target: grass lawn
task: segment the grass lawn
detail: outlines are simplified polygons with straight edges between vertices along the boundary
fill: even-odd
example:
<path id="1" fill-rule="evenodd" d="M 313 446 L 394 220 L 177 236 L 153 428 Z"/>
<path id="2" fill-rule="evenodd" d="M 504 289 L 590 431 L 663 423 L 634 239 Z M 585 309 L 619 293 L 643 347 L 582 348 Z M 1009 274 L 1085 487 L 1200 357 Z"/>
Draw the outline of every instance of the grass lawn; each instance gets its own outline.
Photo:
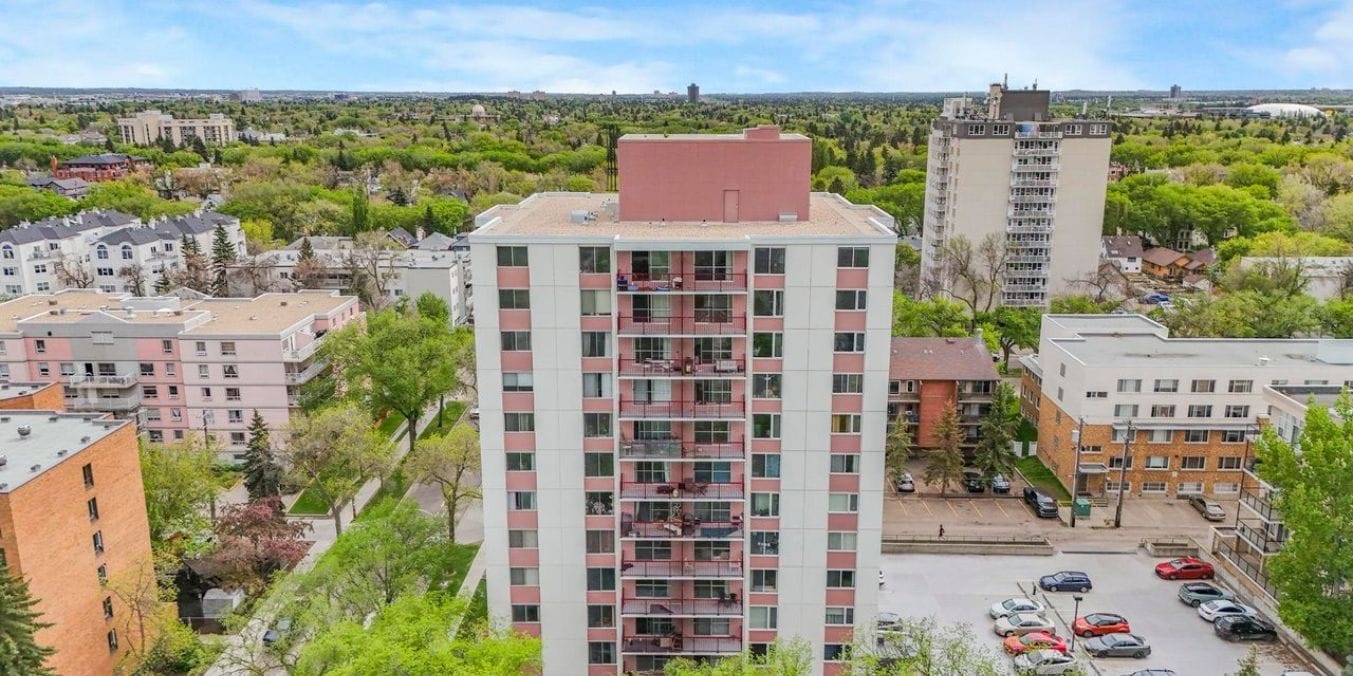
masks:
<path id="1" fill-rule="evenodd" d="M 378 431 L 384 436 L 388 438 L 394 435 L 395 431 L 404 421 L 403 416 L 392 412 L 387 415 L 378 426 Z"/>
<path id="2" fill-rule="evenodd" d="M 328 516 L 328 511 L 323 501 L 316 492 L 307 487 L 301 494 L 296 501 L 288 511 L 288 515 L 299 516 L 313 516 L 317 515 L 324 516 Z"/>
<path id="3" fill-rule="evenodd" d="M 460 418 L 466 407 L 465 402 L 459 401 L 447 401 L 442 426 L 437 425 L 435 412 L 431 423 L 420 435 L 420 439 L 426 438 L 432 436 L 437 436 L 445 434 Z"/>
<path id="4" fill-rule="evenodd" d="M 486 580 L 481 579 L 472 598 L 466 615 L 460 626 L 457 639 L 466 640 L 474 638 L 478 627 L 487 621 L 488 615 L 486 584 Z"/>
<path id="5" fill-rule="evenodd" d="M 480 543 L 460 544 L 450 545 L 453 549 L 449 559 L 447 568 L 449 575 L 442 580 L 433 580 L 434 585 L 444 583 L 444 588 L 453 592 L 459 589 L 468 571 L 469 567 L 480 547 Z"/>
<path id="6" fill-rule="evenodd" d="M 1052 472 L 1035 456 L 1026 456 L 1019 459 L 1016 466 L 1027 481 L 1061 501 L 1068 501 L 1072 498 L 1069 493 Z"/>

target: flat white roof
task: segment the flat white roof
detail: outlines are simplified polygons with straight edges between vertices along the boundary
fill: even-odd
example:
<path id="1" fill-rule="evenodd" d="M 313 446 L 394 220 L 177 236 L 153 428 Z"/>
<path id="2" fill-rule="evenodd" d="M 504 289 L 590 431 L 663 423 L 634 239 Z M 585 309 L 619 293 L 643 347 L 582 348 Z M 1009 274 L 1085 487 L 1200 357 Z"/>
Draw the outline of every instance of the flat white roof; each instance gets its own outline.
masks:
<path id="1" fill-rule="evenodd" d="M 73 414 L 42 411 L 0 411 L 0 457 L 6 460 L 0 467 L 0 494 L 12 492 L 56 465 L 77 458 L 83 450 L 106 437 L 129 421 L 104 419 L 101 414 Z M 30 430 L 27 435 L 20 435 L 20 428 L 25 426 Z"/>
<path id="2" fill-rule="evenodd" d="M 1071 338 L 1052 338 L 1050 342 L 1075 360 L 1088 366 L 1121 368 L 1173 366 L 1184 367 L 1210 367 L 1261 366 L 1272 368 L 1324 365 L 1353 366 L 1353 361 L 1348 360 L 1347 351 L 1353 348 L 1353 340 L 1309 339 L 1223 339 L 1191 338 L 1175 339 L 1149 334 L 1104 335 L 1092 334 Z"/>

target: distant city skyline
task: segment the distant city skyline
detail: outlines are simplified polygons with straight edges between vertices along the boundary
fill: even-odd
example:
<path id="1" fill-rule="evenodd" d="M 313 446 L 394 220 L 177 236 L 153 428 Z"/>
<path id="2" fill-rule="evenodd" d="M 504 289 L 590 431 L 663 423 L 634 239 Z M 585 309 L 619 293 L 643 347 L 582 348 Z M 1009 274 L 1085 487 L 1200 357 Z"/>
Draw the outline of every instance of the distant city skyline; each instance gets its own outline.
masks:
<path id="1" fill-rule="evenodd" d="M 652 0 L 579 6 L 552 0 L 523 0 L 509 4 L 399 0 L 376 2 L 245 0 L 233 3 L 47 0 L 9 0 L 0 29 L 0 86 L 479 92 L 544 90 L 552 93 L 679 92 L 695 81 L 704 93 L 804 91 L 973 91 L 1009 72 L 1012 87 L 1037 83 L 1050 89 L 1169 89 L 1288 89 L 1353 87 L 1353 0 L 1192 0 L 1144 5 L 1120 0 L 1004 6 L 972 0 L 872 0 L 853 4 L 806 1 L 723 3 L 700 1 L 677 7 Z"/>

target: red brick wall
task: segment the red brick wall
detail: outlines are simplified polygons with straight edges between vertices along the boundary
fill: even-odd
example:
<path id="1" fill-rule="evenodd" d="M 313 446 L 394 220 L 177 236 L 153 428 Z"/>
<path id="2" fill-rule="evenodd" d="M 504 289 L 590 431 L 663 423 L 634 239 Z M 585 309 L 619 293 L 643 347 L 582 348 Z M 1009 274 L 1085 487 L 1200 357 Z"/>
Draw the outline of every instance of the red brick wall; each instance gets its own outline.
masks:
<path id="1" fill-rule="evenodd" d="M 65 405 L 62 385 L 52 383 L 30 394 L 5 398 L 0 398 L 0 410 L 24 410 L 65 411 Z"/>
<path id="2" fill-rule="evenodd" d="M 920 401 L 918 417 L 919 425 L 917 436 L 917 447 L 937 447 L 934 430 L 935 426 L 946 410 L 954 407 L 957 400 L 957 385 L 955 381 L 940 381 L 933 380 L 919 382 Z"/>

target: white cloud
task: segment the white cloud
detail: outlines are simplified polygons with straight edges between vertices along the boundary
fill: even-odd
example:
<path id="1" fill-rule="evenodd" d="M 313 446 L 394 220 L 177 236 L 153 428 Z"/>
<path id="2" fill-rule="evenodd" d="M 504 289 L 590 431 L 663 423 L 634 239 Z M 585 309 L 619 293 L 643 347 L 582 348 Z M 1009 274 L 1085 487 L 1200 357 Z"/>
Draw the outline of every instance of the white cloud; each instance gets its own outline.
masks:
<path id="1" fill-rule="evenodd" d="M 1314 75 L 1326 80 L 1326 86 L 1343 86 L 1353 82 L 1353 0 L 1348 0 L 1326 13 L 1315 25 L 1308 36 L 1302 36 L 1302 44 L 1290 48 L 1278 55 L 1278 62 L 1285 71 L 1292 75 Z"/>
<path id="2" fill-rule="evenodd" d="M 18 0 L 6 3 L 0 26 L 0 84 L 67 87 L 122 86 L 159 87 L 179 84 L 183 75 L 194 71 L 198 56 L 186 31 L 176 27 L 155 29 L 130 22 L 135 16 L 112 6 L 69 0 L 42 2 Z"/>

